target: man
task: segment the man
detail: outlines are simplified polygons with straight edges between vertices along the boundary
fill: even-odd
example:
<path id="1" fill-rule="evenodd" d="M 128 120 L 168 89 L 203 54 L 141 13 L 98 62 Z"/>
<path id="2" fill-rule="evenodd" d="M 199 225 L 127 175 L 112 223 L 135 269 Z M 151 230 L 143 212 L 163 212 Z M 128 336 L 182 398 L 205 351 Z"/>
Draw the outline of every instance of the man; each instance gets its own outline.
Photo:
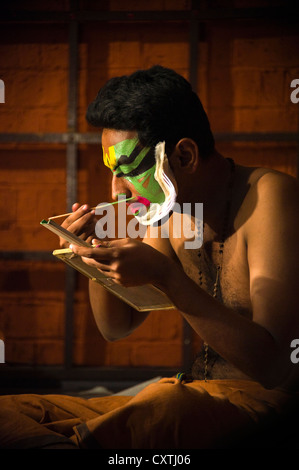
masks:
<path id="1" fill-rule="evenodd" d="M 174 212 L 169 218 L 168 237 L 164 236 L 165 222 L 160 220 L 158 237 L 150 237 L 150 225 L 143 241 L 128 238 L 106 242 L 97 240 L 91 248 L 72 246 L 74 253 L 81 255 L 86 263 L 95 266 L 115 282 L 129 287 L 152 282 L 165 293 L 202 341 L 202 348 L 188 376 L 165 379 L 148 387 L 134 398 L 113 404 L 113 397 L 108 397 L 110 404 L 98 409 L 99 414 L 74 425 L 74 435 L 69 431 L 72 441 L 82 447 L 125 448 L 212 448 L 254 445 L 254 436 L 270 422 L 276 424 L 284 413 L 295 406 L 299 367 L 290 360 L 290 342 L 299 336 L 299 318 L 297 314 L 298 258 L 298 185 L 295 179 L 272 170 L 239 166 L 217 153 L 207 117 L 198 98 L 193 92 L 188 82 L 171 70 L 158 66 L 148 70 L 109 80 L 87 111 L 87 121 L 101 129 L 104 160 L 112 171 L 112 195 L 115 200 L 119 194 L 142 199 L 163 206 L 163 197 L 150 173 L 155 165 L 153 149 L 160 142 L 164 142 L 169 165 L 169 174 L 174 184 L 177 204 L 191 203 L 191 218 L 194 223 L 194 206 L 203 202 L 204 219 L 203 242 L 201 249 L 186 249 L 184 233 L 180 238 L 174 236 Z M 105 339 L 113 341 L 127 336 L 139 326 L 150 313 L 139 313 L 110 294 L 99 285 L 90 280 L 90 300 L 96 323 Z M 94 212 L 86 205 L 74 204 L 72 215 L 65 220 L 63 227 L 90 241 L 94 238 Z"/>

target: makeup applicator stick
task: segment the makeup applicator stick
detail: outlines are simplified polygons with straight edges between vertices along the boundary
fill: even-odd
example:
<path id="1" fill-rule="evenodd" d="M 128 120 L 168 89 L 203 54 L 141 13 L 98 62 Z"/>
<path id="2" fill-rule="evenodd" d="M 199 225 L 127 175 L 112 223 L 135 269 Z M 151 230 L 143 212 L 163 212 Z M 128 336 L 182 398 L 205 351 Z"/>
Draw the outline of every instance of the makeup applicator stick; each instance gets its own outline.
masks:
<path id="1" fill-rule="evenodd" d="M 91 208 L 90 210 L 95 210 L 99 207 L 103 208 L 107 207 L 111 205 L 117 204 L 123 202 L 127 202 L 133 199 L 136 199 L 136 197 L 129 197 L 131 198 L 121 199 L 119 200 L 114 202 L 105 204 L 103 205 L 99 204 L 96 206 Z M 55 219 L 69 216 L 73 214 L 73 212 L 69 212 L 71 213 L 67 213 L 50 217 L 49 216 L 48 220 L 52 220 Z"/>

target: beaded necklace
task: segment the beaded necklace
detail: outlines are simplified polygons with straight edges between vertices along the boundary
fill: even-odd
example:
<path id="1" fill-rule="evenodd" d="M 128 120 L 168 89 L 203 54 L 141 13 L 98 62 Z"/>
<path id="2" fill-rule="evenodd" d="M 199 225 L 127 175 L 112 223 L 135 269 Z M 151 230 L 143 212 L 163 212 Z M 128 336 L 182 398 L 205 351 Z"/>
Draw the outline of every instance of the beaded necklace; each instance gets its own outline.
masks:
<path id="1" fill-rule="evenodd" d="M 218 254 L 219 252 L 219 261 L 216 267 L 216 276 L 215 281 L 213 287 L 213 291 L 212 296 L 216 299 L 218 295 L 220 283 L 220 276 L 222 268 L 224 247 L 224 244 L 228 234 L 229 221 L 231 209 L 232 199 L 232 193 L 234 181 L 235 167 L 235 163 L 231 158 L 227 158 L 230 164 L 231 169 L 231 173 L 228 185 L 228 193 L 225 211 L 224 215 L 222 235 L 220 240 Z M 206 383 L 208 376 L 209 350 L 209 345 L 204 341 L 204 380 Z M 199 273 L 199 285 L 202 286 L 203 280 L 203 272 L 200 266 Z M 199 250 L 198 256 L 200 260 L 203 253 Z"/>

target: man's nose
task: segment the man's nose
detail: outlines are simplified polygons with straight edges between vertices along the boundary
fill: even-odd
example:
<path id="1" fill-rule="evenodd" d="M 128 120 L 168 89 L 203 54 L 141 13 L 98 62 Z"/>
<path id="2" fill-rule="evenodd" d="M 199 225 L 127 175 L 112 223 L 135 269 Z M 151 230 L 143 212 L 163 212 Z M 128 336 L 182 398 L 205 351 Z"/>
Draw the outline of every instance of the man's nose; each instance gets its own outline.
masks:
<path id="1" fill-rule="evenodd" d="M 125 195 L 127 199 L 133 195 L 128 187 L 126 180 L 123 178 L 118 178 L 114 175 L 113 174 L 112 181 L 112 199 L 117 201 L 119 193 Z"/>

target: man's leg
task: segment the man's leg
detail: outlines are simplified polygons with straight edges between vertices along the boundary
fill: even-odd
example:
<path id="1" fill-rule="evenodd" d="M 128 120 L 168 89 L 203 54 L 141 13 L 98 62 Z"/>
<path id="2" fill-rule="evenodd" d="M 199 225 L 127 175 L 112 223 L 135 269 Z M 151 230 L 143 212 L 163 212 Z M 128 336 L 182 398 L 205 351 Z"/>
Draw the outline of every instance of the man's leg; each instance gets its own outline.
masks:
<path id="1" fill-rule="evenodd" d="M 79 448 L 73 441 L 66 437 L 48 429 L 31 417 L 19 411 L 12 409 L 7 402 L 7 400 L 0 400 L 0 449 L 43 449 L 50 448 L 73 449 Z"/>
<path id="2" fill-rule="evenodd" d="M 82 398 L 59 395 L 48 395 L 25 394 L 21 395 L 0 396 L 0 448 L 4 449 L 9 448 L 19 449 L 24 448 L 28 449 L 47 448 L 53 448 L 74 449 L 78 448 L 76 439 L 72 439 L 74 432 L 73 428 L 86 420 L 90 420 L 108 411 L 113 407 L 120 406 L 129 400 L 129 397 L 113 397 L 113 400 L 106 400 L 111 397 L 103 397 L 100 401 L 96 400 L 87 400 Z"/>
<path id="3" fill-rule="evenodd" d="M 163 379 L 155 384 L 151 384 L 122 406 L 75 427 L 79 447 L 90 448 L 119 449 L 123 448 L 148 449 L 168 448 L 169 449 L 224 448 L 236 446 L 240 438 L 254 432 L 257 426 L 256 422 L 248 411 L 226 397 L 223 389 L 215 388 L 209 389 L 204 382 L 182 383 L 176 379 Z"/>

